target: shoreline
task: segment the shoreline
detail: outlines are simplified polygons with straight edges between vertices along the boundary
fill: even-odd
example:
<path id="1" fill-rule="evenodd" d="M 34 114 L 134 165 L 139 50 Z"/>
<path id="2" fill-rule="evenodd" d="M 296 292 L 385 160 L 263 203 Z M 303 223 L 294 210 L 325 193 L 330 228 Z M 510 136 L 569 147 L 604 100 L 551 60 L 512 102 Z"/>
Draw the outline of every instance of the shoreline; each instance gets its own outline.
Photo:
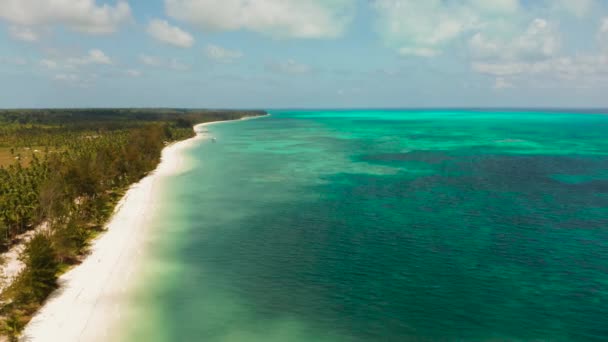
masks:
<path id="1" fill-rule="evenodd" d="M 194 137 L 167 145 L 161 152 L 161 160 L 155 169 L 138 182 L 131 185 L 114 209 L 113 215 L 105 226 L 105 231 L 92 241 L 89 254 L 82 262 L 59 277 L 58 282 L 59 288 L 54 291 L 26 326 L 21 335 L 20 341 L 110 341 L 115 333 L 114 328 L 122 316 L 121 306 L 125 301 L 129 287 L 133 282 L 133 276 L 144 253 L 149 215 L 154 212 L 155 201 L 162 187 L 160 183 L 164 178 L 187 171 L 187 157 L 183 152 L 199 141 L 211 138 L 206 133 L 199 130 L 203 127 L 223 123 L 252 119 L 259 117 L 246 117 L 240 119 L 208 122 L 195 125 L 193 129 L 195 133 Z"/>

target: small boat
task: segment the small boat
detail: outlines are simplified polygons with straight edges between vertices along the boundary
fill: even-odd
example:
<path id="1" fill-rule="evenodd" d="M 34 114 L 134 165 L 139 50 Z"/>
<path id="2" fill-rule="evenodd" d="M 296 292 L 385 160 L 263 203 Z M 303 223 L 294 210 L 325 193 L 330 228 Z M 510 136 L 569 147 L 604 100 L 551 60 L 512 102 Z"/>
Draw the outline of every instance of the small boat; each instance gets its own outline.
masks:
<path id="1" fill-rule="evenodd" d="M 216 143 L 216 138 L 214 138 L 212 137 L 211 139 L 213 143 Z"/>

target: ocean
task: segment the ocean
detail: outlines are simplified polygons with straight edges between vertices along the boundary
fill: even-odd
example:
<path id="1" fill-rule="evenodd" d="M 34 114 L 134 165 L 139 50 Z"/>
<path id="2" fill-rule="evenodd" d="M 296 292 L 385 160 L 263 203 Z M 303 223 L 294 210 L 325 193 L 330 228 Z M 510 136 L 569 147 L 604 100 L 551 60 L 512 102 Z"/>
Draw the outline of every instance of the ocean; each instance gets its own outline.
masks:
<path id="1" fill-rule="evenodd" d="M 123 318 L 119 335 L 126 341 L 608 341 L 608 115 L 594 113 L 449 110 L 408 110 L 304 111 L 276 110 L 268 117 L 205 127 L 217 141 L 201 141 L 187 151 L 190 167 L 187 171 L 163 180 L 163 196 L 152 216 L 148 246 L 129 300 L 133 313 Z"/>

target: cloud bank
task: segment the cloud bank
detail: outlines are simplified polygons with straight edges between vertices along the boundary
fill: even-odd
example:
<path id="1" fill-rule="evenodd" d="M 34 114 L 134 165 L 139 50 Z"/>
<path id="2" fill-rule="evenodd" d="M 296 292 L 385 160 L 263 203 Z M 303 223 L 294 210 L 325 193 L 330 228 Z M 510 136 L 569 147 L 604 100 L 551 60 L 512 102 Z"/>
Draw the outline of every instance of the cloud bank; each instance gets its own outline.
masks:
<path id="1" fill-rule="evenodd" d="M 52 25 L 60 25 L 76 31 L 92 34 L 104 34 L 116 32 L 121 25 L 131 20 L 131 8 L 126 1 L 120 0 L 113 6 L 107 4 L 99 5 L 93 0 L 0 0 L 0 18 L 18 26 L 25 27 Z"/>

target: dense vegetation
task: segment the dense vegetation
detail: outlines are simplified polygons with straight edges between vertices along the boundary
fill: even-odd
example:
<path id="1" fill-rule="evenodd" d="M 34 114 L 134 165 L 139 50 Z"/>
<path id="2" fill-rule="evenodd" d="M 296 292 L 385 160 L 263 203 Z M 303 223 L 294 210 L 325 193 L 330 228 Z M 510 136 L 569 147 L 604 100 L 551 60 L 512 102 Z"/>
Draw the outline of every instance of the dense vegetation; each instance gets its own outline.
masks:
<path id="1" fill-rule="evenodd" d="M 196 123 L 234 119 L 265 114 L 257 111 L 218 111 L 118 109 L 104 110 L 94 109 L 72 110 L 0 110 L 0 147 L 9 153 L 13 162 L 0 168 L 0 248 L 5 250 L 15 243 L 14 239 L 20 234 L 46 223 L 49 228 L 38 234 L 29 242 L 22 256 L 26 268 L 2 294 L 2 305 L 0 311 L 3 321 L 3 331 L 10 336 L 15 336 L 54 288 L 58 271 L 78 262 L 86 249 L 88 240 L 100 229 L 111 214 L 115 204 L 127 187 L 155 168 L 160 158 L 160 152 L 167 143 L 193 136 L 192 126 Z M 29 151 L 29 158 L 26 164 L 20 151 Z"/>

